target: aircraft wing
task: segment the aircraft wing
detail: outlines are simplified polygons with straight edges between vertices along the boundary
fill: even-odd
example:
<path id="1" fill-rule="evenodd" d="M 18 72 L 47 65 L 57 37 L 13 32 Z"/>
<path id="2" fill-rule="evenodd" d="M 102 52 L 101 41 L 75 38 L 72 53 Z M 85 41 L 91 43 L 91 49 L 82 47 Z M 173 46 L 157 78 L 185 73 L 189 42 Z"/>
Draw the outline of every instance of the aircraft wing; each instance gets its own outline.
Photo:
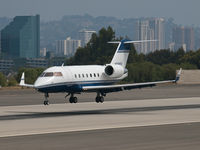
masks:
<path id="1" fill-rule="evenodd" d="M 156 86 L 157 84 L 170 83 L 175 83 L 179 80 L 182 69 L 181 68 L 176 76 L 176 79 L 175 80 L 159 81 L 153 82 L 139 83 L 127 84 L 113 85 L 97 86 L 83 86 L 82 88 L 85 92 L 89 91 L 87 92 L 98 91 L 105 93 L 115 92 L 119 91 L 128 90 L 139 88 L 150 87 Z"/>

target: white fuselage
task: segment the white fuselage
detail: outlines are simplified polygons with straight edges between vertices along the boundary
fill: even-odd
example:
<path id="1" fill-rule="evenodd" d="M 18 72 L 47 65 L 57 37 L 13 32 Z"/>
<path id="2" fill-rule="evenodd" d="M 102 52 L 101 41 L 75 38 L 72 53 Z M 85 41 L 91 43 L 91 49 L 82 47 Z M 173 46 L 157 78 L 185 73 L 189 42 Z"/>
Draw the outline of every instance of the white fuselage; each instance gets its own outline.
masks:
<path id="1" fill-rule="evenodd" d="M 82 66 L 59 66 L 51 67 L 45 70 L 41 76 L 35 81 L 34 86 L 38 91 L 47 93 L 58 92 L 69 92 L 73 91 L 77 92 L 81 92 L 81 87 L 87 85 L 87 86 L 104 85 L 109 85 L 114 83 L 127 77 L 127 73 L 122 76 L 119 78 L 112 78 L 106 75 L 104 71 L 105 69 L 105 65 L 84 65 Z"/>

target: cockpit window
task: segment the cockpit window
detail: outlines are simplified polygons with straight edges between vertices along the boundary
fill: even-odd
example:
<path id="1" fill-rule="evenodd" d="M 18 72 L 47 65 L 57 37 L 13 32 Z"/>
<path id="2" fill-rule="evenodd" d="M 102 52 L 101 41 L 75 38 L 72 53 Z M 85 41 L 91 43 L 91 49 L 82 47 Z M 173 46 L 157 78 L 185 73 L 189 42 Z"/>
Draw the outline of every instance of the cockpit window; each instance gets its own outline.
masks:
<path id="1" fill-rule="evenodd" d="M 63 76 L 61 72 L 54 72 L 54 76 Z"/>
<path id="2" fill-rule="evenodd" d="M 39 76 L 42 77 L 45 75 L 45 72 L 44 72 Z"/>
<path id="3" fill-rule="evenodd" d="M 45 77 L 49 77 L 53 76 L 53 72 L 46 72 L 44 76 Z"/>
<path id="4" fill-rule="evenodd" d="M 60 72 L 44 72 L 39 76 L 42 77 L 51 77 L 53 76 L 60 77 L 64 75 Z"/>

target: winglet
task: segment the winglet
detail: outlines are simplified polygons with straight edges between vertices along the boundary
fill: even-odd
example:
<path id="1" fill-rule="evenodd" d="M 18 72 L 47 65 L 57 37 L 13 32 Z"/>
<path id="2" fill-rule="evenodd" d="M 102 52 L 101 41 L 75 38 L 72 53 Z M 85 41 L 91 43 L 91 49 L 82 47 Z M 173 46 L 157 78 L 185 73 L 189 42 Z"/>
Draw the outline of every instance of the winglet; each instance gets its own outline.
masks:
<path id="1" fill-rule="evenodd" d="M 19 86 L 20 84 L 20 86 L 24 86 L 25 84 L 25 77 L 24 79 L 25 76 L 23 71 L 21 78 Z"/>
<path id="2" fill-rule="evenodd" d="M 178 80 L 179 81 L 181 75 L 182 69 L 181 67 L 176 76 L 175 82 L 176 84 Z"/>

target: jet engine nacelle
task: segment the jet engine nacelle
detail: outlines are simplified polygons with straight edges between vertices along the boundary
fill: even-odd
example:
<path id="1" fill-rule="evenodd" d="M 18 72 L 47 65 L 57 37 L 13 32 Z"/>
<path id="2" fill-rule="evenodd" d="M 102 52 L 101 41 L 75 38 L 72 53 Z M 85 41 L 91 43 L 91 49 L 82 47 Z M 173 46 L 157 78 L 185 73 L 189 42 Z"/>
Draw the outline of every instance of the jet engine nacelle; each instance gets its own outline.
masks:
<path id="1" fill-rule="evenodd" d="M 115 65 L 110 64 L 106 65 L 106 66 L 104 71 L 106 75 L 112 78 L 118 78 L 122 76 L 123 74 L 124 76 L 125 70 L 121 65 Z"/>

